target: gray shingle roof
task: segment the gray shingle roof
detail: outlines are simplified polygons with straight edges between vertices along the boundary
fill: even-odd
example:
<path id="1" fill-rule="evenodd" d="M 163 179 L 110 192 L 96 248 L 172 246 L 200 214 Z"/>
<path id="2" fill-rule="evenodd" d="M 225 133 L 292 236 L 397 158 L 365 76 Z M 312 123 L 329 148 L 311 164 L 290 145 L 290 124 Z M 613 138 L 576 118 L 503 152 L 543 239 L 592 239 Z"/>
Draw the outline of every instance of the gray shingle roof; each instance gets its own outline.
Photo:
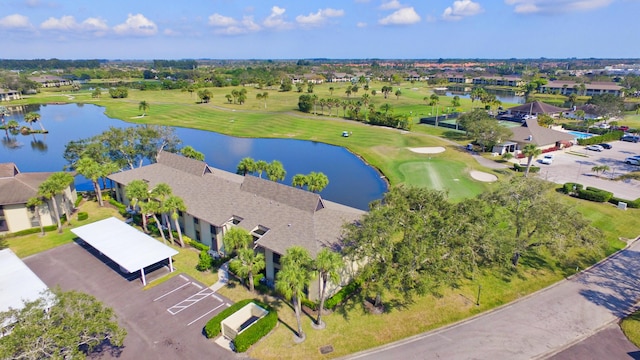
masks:
<path id="1" fill-rule="evenodd" d="M 281 254 L 293 245 L 299 245 L 307 249 L 314 258 L 322 247 L 340 245 L 343 223 L 356 221 L 365 213 L 361 210 L 324 200 L 317 194 L 249 175 L 245 177 L 207 166 L 211 171 L 198 174 L 181 170 L 195 168 L 194 161 L 198 162 L 203 169 L 206 163 L 186 158 L 179 155 L 162 153 L 158 163 L 114 174 L 108 177 L 124 186 L 135 179 L 146 179 L 152 188 L 159 183 L 167 183 L 175 194 L 183 199 L 190 215 L 215 226 L 221 226 L 235 216 L 243 218 L 239 226 L 250 231 L 261 225 L 269 230 L 258 241 L 259 245 Z"/>
<path id="2" fill-rule="evenodd" d="M 536 119 L 526 119 L 525 122 L 526 126 L 510 128 L 513 134 L 513 135 L 509 140 L 521 143 L 532 143 L 538 146 L 543 146 L 555 144 L 556 142 L 563 141 L 570 141 L 576 139 L 573 135 L 559 131 L 539 126 Z M 532 139 L 528 141 L 528 139 L 531 134 Z"/>
<path id="3" fill-rule="evenodd" d="M 550 114 L 559 113 L 566 110 L 566 109 L 558 107 L 538 101 L 533 101 L 535 102 L 528 103 L 507 109 L 513 114 L 517 113 L 537 115 L 535 114 Z"/>
<path id="4" fill-rule="evenodd" d="M 37 195 L 39 185 L 47 179 L 52 173 L 46 172 L 21 173 L 13 163 L 4 163 L 0 165 L 0 205 L 24 204 L 31 198 Z"/>

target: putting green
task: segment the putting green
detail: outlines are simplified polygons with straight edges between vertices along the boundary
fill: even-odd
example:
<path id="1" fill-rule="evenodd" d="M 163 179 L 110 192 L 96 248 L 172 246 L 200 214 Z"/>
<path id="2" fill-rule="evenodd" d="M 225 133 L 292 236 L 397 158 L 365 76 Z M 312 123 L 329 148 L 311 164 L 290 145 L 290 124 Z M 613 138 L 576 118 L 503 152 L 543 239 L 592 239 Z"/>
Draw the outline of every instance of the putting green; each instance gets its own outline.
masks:
<path id="1" fill-rule="evenodd" d="M 449 199 L 456 200 L 460 200 L 464 198 L 472 197 L 488 188 L 486 183 L 482 183 L 471 178 L 465 163 L 439 158 L 432 158 L 419 161 L 413 161 L 405 162 L 399 165 L 398 170 L 404 178 L 404 183 L 409 183 L 418 186 L 436 190 L 449 190 Z"/>

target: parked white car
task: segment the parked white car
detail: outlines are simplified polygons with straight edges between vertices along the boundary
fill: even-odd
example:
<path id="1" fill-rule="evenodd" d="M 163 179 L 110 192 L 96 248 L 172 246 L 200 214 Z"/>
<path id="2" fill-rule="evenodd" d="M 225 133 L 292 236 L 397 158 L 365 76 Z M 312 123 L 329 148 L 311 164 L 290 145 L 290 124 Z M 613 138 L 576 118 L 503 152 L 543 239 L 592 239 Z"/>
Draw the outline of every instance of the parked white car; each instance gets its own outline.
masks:
<path id="1" fill-rule="evenodd" d="M 545 154 L 543 158 L 540 161 L 542 164 L 551 165 L 553 161 L 553 154 Z"/>
<path id="2" fill-rule="evenodd" d="M 638 156 L 634 156 L 628 157 L 623 161 L 627 164 L 632 165 L 640 165 L 640 156 L 636 155 Z"/>
<path id="3" fill-rule="evenodd" d="M 604 150 L 604 148 L 602 146 L 598 145 L 588 145 L 587 147 L 586 145 L 586 150 L 596 151 L 600 152 Z"/>

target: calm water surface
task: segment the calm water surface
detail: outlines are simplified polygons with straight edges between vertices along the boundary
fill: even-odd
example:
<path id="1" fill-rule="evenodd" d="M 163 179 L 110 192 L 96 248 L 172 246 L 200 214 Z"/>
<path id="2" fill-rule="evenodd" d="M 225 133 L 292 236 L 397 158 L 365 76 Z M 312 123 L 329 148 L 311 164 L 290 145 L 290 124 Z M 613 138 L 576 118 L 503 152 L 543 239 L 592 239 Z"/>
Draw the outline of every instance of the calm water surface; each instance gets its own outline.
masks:
<path id="1" fill-rule="evenodd" d="M 176 133 L 185 145 L 189 145 L 204 153 L 206 162 L 214 167 L 233 172 L 241 159 L 247 157 L 268 161 L 277 160 L 283 163 L 288 177 L 282 182 L 289 185 L 293 176 L 297 174 L 307 174 L 313 171 L 325 173 L 329 179 L 329 185 L 321 192 L 321 196 L 329 200 L 366 210 L 370 201 L 381 198 L 387 187 L 379 173 L 344 148 L 315 142 L 285 139 L 261 139 L 237 138 L 206 131 L 180 128 L 175 128 Z M 93 105 L 70 104 L 66 105 L 42 105 L 12 113 L 6 120 L 15 120 L 24 125 L 23 114 L 29 111 L 40 112 L 42 124 L 49 134 L 18 135 L 2 134 L 2 148 L 0 152 L 0 162 L 14 162 L 22 172 L 35 171 L 60 171 L 66 163 L 63 156 L 65 146 L 69 141 L 83 139 L 100 133 L 112 126 L 119 127 L 127 127 L 132 125 L 120 120 L 108 118 L 104 113 L 104 108 Z M 78 177 L 75 184 L 79 190 L 90 190 L 92 185 L 86 179 Z M 34 128 L 39 128 L 39 124 L 34 124 Z"/>

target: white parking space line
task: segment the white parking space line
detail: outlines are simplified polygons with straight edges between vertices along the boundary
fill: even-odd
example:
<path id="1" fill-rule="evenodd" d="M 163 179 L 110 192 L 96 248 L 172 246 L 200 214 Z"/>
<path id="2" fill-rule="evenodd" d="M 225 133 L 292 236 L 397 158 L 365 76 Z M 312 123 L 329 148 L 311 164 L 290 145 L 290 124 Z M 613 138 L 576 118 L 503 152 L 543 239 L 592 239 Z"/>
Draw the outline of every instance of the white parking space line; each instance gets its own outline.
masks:
<path id="1" fill-rule="evenodd" d="M 214 294 L 211 295 L 211 296 L 220 302 L 223 302 L 223 300 Z"/>
<path id="2" fill-rule="evenodd" d="M 224 305 L 225 304 L 220 304 L 220 305 L 211 310 L 204 314 L 187 324 L 187 326 L 189 326 L 194 323 L 211 313 L 213 312 Z"/>
<path id="3" fill-rule="evenodd" d="M 197 288 L 202 289 L 203 287 L 196 283 L 192 283 L 192 285 L 196 286 Z"/>
<path id="4" fill-rule="evenodd" d="M 153 302 L 154 302 L 163 298 L 168 295 L 169 295 L 174 292 L 177 291 L 186 286 L 190 284 L 188 283 L 186 283 L 164 294 L 153 300 Z"/>
<path id="5" fill-rule="evenodd" d="M 174 315 L 197 303 L 202 300 L 208 297 L 214 292 L 210 288 L 205 288 L 199 292 L 180 302 L 167 309 L 168 312 Z"/>
<path id="6" fill-rule="evenodd" d="M 181 274 L 179 275 L 177 275 L 186 281 L 190 281 L 189 278 L 188 278 L 185 276 Z"/>

